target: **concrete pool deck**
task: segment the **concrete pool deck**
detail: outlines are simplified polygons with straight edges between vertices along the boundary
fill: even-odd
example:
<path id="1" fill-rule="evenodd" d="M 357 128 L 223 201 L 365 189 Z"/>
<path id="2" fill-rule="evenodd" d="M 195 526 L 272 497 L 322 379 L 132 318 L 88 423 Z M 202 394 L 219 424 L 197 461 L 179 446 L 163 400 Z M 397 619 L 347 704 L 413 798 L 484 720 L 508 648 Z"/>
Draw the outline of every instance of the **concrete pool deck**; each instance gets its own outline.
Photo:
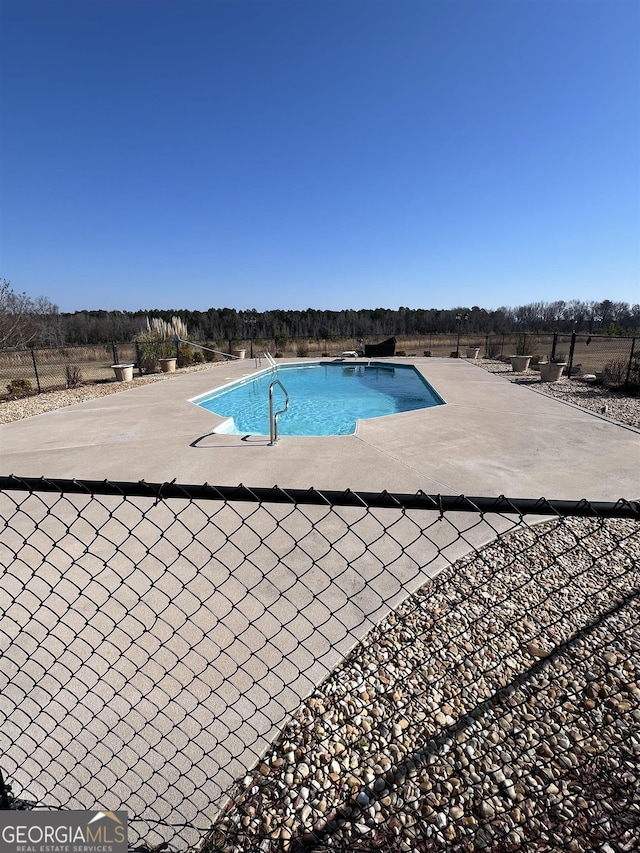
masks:
<path id="1" fill-rule="evenodd" d="M 283 437 L 271 448 L 266 437 L 212 434 L 220 418 L 190 403 L 189 399 L 257 371 L 253 360 L 231 362 L 193 373 L 172 376 L 163 381 L 61 409 L 0 427 L 0 452 L 4 474 L 86 479 L 138 480 L 200 484 L 266 486 L 411 492 L 421 489 L 429 493 L 570 499 L 614 500 L 636 496 L 640 479 L 639 432 L 518 386 L 462 360 L 419 358 L 411 360 L 444 398 L 448 405 L 361 422 L 354 436 L 316 437 Z"/>

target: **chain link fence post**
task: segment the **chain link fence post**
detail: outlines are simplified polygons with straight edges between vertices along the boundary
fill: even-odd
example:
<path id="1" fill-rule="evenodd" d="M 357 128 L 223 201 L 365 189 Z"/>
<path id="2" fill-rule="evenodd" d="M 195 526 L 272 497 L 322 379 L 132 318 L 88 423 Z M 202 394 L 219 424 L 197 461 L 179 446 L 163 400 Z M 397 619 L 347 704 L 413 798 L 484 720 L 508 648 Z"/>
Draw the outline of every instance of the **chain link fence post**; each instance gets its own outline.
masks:
<path id="1" fill-rule="evenodd" d="M 567 368 L 567 378 L 571 380 L 571 374 L 572 370 L 576 339 L 576 332 L 574 331 L 571 336 L 570 350 Z"/>
<path id="2" fill-rule="evenodd" d="M 634 336 L 632 339 L 629 360 L 626 374 L 625 383 L 625 387 L 629 387 L 630 373 L 631 375 L 632 363 L 634 358 L 634 354 L 636 338 Z"/>
<path id="3" fill-rule="evenodd" d="M 37 366 L 35 355 L 35 349 L 31 347 L 31 354 L 36 382 L 38 393 L 41 393 L 41 388 L 39 376 Z"/>

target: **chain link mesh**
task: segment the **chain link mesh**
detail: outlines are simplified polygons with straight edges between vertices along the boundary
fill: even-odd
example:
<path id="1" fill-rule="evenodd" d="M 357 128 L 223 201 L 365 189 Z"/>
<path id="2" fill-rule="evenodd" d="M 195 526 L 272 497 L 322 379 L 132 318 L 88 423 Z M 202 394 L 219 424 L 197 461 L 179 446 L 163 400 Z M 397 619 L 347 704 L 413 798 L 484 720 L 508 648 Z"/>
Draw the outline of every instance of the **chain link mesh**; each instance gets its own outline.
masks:
<path id="1" fill-rule="evenodd" d="M 172 344 L 155 345 L 148 343 L 141 345 L 111 342 L 94 346 L 14 349 L 0 354 L 0 392 L 18 395 L 74 387 L 88 383 L 115 381 L 112 365 L 119 362 L 136 364 L 136 374 L 154 373 L 158 368 L 158 358 L 175 354 Z M 460 340 L 453 334 L 431 334 L 399 341 L 398 348 L 406 349 L 408 355 L 421 356 L 426 352 L 435 357 L 449 357 L 459 344 L 463 355 L 466 347 L 478 347 L 483 358 L 505 358 L 516 353 L 524 344 L 526 353 L 545 361 L 554 354 L 557 359 L 570 359 L 572 334 L 528 333 L 461 335 Z M 572 364 L 573 373 L 599 373 L 606 385 L 619 386 L 628 381 L 636 387 L 640 382 L 638 358 L 640 354 L 637 338 L 605 335 L 593 332 L 576 334 Z M 210 342 L 202 341 L 195 345 L 197 352 L 199 346 L 205 345 L 204 359 L 223 357 L 221 352 L 215 353 L 207 348 Z M 319 356 L 327 350 L 327 342 L 316 341 L 311 353 Z M 351 344 L 346 341 L 332 343 L 333 354 L 337 355 Z M 177 366 L 186 366 L 192 355 L 184 350 Z M 294 349 L 308 349 L 309 341 L 300 339 Z M 266 346 L 264 342 L 255 348 L 257 353 Z M 223 349 L 228 344 L 221 342 L 217 345 Z"/>
<path id="2" fill-rule="evenodd" d="M 596 374 L 604 384 L 614 387 L 623 386 L 628 380 L 638 385 L 638 367 L 633 358 L 640 355 L 635 338 L 582 334 L 576 334 L 573 343 L 572 372 L 578 374 Z M 557 360 L 569 360 L 572 347 L 572 335 L 557 335 L 555 356 Z"/>
<path id="3" fill-rule="evenodd" d="M 614 338 L 607 338 L 600 336 L 577 335 L 575 345 L 573 364 L 579 364 L 582 373 L 590 372 L 602 374 L 602 381 L 606 384 L 614 387 L 624 385 L 627 381 L 631 384 L 636 386 L 640 385 L 640 364 L 638 360 L 640 353 L 636 339 Z"/>
<path id="4" fill-rule="evenodd" d="M 128 809 L 131 844 L 212 850 L 540 850 L 632 850 L 639 841 L 640 671 L 638 608 L 640 509 L 633 501 L 614 504 L 408 495 L 38 480 L 2 479 L 0 497 L 3 617 L 0 623 L 0 789 L 5 807 Z"/>
<path id="5" fill-rule="evenodd" d="M 113 364 L 122 361 L 128 363 L 137 363 L 136 345 L 128 343 L 111 343 L 84 347 L 34 348 L 7 350 L 0 353 L 0 394 L 26 396 L 30 394 L 77 387 L 89 383 L 113 381 L 114 377 Z"/>

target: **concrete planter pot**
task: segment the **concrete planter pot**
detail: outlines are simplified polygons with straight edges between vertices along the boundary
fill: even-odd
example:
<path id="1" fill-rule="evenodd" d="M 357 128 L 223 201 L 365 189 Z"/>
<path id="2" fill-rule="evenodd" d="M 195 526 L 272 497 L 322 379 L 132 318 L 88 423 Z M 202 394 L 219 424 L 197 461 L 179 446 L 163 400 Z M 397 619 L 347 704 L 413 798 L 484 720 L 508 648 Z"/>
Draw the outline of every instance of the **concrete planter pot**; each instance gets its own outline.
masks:
<path id="1" fill-rule="evenodd" d="M 164 373 L 171 373 L 175 372 L 176 368 L 176 364 L 177 360 L 175 356 L 171 358 L 163 358 L 159 360 L 161 371 Z"/>
<path id="2" fill-rule="evenodd" d="M 237 358 L 242 359 L 244 359 L 246 354 L 246 350 L 244 349 L 231 349 L 231 354 Z"/>
<path id="3" fill-rule="evenodd" d="M 475 360 L 479 357 L 480 348 L 478 347 L 466 347 L 466 358 L 469 359 Z"/>
<path id="4" fill-rule="evenodd" d="M 516 355 L 510 357 L 511 364 L 513 372 L 524 372 L 528 369 L 531 358 L 531 356 L 524 356 Z"/>
<path id="5" fill-rule="evenodd" d="M 540 378 L 542 382 L 554 382 L 559 381 L 563 372 L 568 363 L 541 362 L 539 363 L 540 371 Z"/>
<path id="6" fill-rule="evenodd" d="M 123 382 L 132 381 L 133 377 L 133 372 L 134 364 L 117 364 L 112 366 L 115 374 L 116 381 L 121 381 Z"/>

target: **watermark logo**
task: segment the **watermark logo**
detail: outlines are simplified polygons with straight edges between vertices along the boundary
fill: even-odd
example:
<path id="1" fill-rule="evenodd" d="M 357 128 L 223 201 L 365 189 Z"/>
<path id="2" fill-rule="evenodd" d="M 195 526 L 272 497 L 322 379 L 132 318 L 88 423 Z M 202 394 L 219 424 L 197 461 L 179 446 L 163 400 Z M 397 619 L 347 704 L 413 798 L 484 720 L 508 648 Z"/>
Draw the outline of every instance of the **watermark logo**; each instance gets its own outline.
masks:
<path id="1" fill-rule="evenodd" d="M 127 811 L 45 811 L 1 810 L 0 815 L 0 853 L 127 853 Z"/>

